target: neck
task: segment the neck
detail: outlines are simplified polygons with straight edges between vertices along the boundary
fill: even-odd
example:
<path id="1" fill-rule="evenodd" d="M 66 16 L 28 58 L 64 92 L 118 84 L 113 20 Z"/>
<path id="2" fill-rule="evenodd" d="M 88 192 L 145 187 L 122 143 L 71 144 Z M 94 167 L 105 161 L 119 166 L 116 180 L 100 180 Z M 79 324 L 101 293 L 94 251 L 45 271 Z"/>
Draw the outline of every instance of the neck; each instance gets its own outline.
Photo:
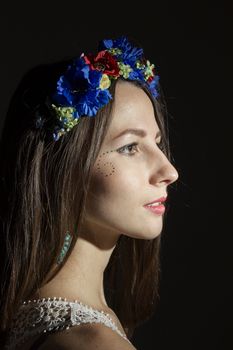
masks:
<path id="1" fill-rule="evenodd" d="M 96 308 L 104 308 L 108 307 L 105 297 L 103 280 L 105 268 L 107 266 L 112 253 L 116 245 L 119 235 L 112 235 L 108 232 L 104 233 L 103 230 L 99 236 L 96 232 L 93 236 L 80 233 L 73 250 L 67 261 L 58 273 L 53 279 L 40 289 L 39 293 L 39 297 L 50 297 L 54 296 L 66 298 L 68 301 L 77 300 Z"/>

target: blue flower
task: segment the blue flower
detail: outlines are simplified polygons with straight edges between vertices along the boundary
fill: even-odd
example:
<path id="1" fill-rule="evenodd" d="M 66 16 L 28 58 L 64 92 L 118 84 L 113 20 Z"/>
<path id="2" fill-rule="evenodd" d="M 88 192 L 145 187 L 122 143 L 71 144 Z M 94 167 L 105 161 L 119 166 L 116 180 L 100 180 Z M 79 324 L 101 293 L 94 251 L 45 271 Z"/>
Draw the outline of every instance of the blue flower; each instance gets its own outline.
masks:
<path id="1" fill-rule="evenodd" d="M 148 83 L 150 91 L 152 92 L 152 94 L 155 98 L 159 96 L 158 89 L 157 89 L 159 81 L 159 75 L 155 75 L 153 79 L 150 83 Z"/>
<path id="2" fill-rule="evenodd" d="M 96 115 L 99 109 L 108 103 L 112 97 L 108 89 L 104 90 L 93 89 L 89 89 L 89 91 L 81 96 L 78 102 L 75 106 L 79 114 L 79 115 L 83 115 L 90 116 L 91 117 Z"/>
<path id="3" fill-rule="evenodd" d="M 75 105 L 76 98 L 79 96 L 80 92 L 84 92 L 88 89 L 89 67 L 85 64 L 84 60 L 79 58 L 74 61 L 72 65 L 68 66 L 68 67 L 64 75 L 60 76 L 59 80 L 57 82 L 57 88 L 55 92 L 52 97 L 53 101 L 61 106 L 68 106 L 70 107 Z"/>
<path id="4" fill-rule="evenodd" d="M 121 38 L 114 40 L 114 45 L 122 50 L 122 54 L 120 55 L 120 59 L 124 61 L 125 64 L 128 64 L 132 66 L 135 65 L 135 62 L 143 57 L 143 49 L 141 48 L 133 47 L 126 37 L 121 37 Z"/>
<path id="5" fill-rule="evenodd" d="M 99 42 L 98 51 L 107 50 L 108 50 L 112 48 L 113 48 L 113 40 L 109 39 L 104 39 L 106 40 L 103 40 Z"/>
<path id="6" fill-rule="evenodd" d="M 138 59 L 142 58 L 143 54 L 143 50 L 144 49 L 140 48 L 133 47 L 126 37 L 123 36 L 119 38 L 114 40 L 105 40 L 101 41 L 99 47 L 103 50 L 117 48 L 121 50 L 121 53 L 116 54 L 116 57 L 121 60 L 126 64 L 128 64 L 133 67 Z"/>
<path id="7" fill-rule="evenodd" d="M 144 81 L 144 76 L 142 70 L 135 68 L 134 69 L 131 73 L 130 71 L 129 79 L 132 80 L 139 80 Z"/>
<path id="8" fill-rule="evenodd" d="M 111 97 L 110 93 L 107 91 L 103 91 L 99 89 L 100 81 L 102 77 L 102 73 L 98 71 L 90 70 L 89 68 L 82 59 L 78 59 L 72 64 L 74 65 L 69 66 L 65 74 L 60 77 L 57 83 L 57 89 L 53 97 L 54 102 L 59 104 L 61 106 L 66 106 L 75 107 L 76 111 L 75 117 L 79 117 L 85 115 L 92 116 L 96 114 L 98 109 L 108 102 Z"/>

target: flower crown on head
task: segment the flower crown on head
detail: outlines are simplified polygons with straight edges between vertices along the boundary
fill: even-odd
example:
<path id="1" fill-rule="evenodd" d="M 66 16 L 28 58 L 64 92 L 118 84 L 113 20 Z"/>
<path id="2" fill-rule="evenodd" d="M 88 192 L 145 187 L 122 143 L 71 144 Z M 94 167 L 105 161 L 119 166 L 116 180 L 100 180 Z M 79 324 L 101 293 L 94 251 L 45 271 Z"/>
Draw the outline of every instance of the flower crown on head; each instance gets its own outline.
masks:
<path id="1" fill-rule="evenodd" d="M 53 131 L 53 139 L 56 141 L 64 134 L 71 130 L 77 124 L 82 116 L 95 116 L 100 108 L 107 104 L 112 98 L 109 89 L 112 81 L 118 78 L 122 78 L 130 81 L 137 80 L 147 85 L 152 94 L 156 99 L 159 95 L 157 89 L 159 78 L 155 73 L 154 65 L 144 58 L 143 49 L 132 46 L 132 45 L 125 36 L 114 40 L 102 40 L 99 44 L 99 50 L 96 55 L 92 54 L 85 55 L 84 52 L 79 58 L 75 58 L 69 66 L 64 74 L 60 76 L 57 82 L 56 90 L 52 96 L 52 101 L 51 106 L 55 112 L 58 122 Z"/>

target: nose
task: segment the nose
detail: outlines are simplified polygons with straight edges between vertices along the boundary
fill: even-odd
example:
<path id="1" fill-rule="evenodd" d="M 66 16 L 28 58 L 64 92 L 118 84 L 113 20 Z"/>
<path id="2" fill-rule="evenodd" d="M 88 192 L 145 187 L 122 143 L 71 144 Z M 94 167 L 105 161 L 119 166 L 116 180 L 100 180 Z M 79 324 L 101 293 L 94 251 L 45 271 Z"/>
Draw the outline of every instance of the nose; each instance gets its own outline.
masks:
<path id="1" fill-rule="evenodd" d="M 165 155 L 163 154 L 161 160 L 156 159 L 154 162 L 155 165 L 152 174 L 151 172 L 150 183 L 155 184 L 160 186 L 167 185 L 167 186 L 173 183 L 178 180 L 179 175 L 176 169 L 171 163 Z"/>

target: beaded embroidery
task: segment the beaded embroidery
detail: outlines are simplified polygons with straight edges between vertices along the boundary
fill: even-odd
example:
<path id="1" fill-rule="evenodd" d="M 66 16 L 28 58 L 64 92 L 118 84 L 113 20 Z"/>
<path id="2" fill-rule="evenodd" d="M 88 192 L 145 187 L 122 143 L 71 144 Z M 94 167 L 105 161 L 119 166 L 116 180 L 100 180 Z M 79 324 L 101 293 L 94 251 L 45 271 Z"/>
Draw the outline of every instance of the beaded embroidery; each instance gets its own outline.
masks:
<path id="1" fill-rule="evenodd" d="M 12 326 L 8 335 L 7 343 L 5 349 L 10 350 L 19 348 L 21 344 L 25 342 L 32 337 L 44 332 L 53 332 L 70 328 L 70 327 L 84 323 L 102 323 L 116 332 L 130 343 L 126 335 L 122 333 L 109 315 L 103 311 L 96 310 L 91 307 L 76 300 L 73 302 L 68 301 L 65 299 L 53 297 L 55 298 L 44 298 L 42 299 L 25 301 L 20 307 L 13 320 Z"/>

